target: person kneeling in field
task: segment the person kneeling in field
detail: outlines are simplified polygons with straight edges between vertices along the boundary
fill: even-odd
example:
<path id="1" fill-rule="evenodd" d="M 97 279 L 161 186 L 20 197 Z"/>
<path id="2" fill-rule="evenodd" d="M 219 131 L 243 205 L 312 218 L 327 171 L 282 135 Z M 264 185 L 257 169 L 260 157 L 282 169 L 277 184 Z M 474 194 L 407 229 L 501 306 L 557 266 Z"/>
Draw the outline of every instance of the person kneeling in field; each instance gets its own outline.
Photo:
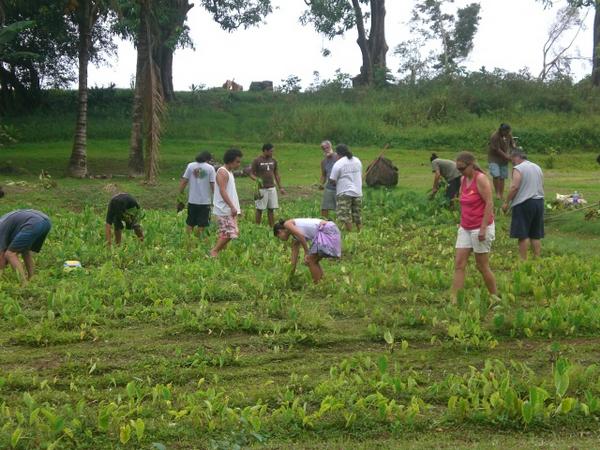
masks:
<path id="1" fill-rule="evenodd" d="M 300 247 L 304 248 L 304 262 L 308 267 L 315 284 L 319 282 L 323 276 L 323 271 L 319 263 L 322 258 L 339 258 L 341 255 L 341 238 L 339 229 L 333 222 L 310 218 L 298 218 L 300 219 L 281 220 L 273 227 L 274 235 L 282 241 L 286 241 L 292 236 L 293 238 L 291 260 L 292 268 L 291 275 L 295 272 L 298 260 Z"/>
<path id="2" fill-rule="evenodd" d="M 127 193 L 119 193 L 112 197 L 108 206 L 108 210 L 106 218 L 105 231 L 107 245 L 110 247 L 112 243 L 112 226 L 114 226 L 114 235 L 116 245 L 120 245 L 122 238 L 122 232 L 123 228 L 132 229 L 141 242 L 144 240 L 144 234 L 141 226 L 139 223 L 142 217 L 142 211 L 138 203 L 134 197 Z"/>
<path id="3" fill-rule="evenodd" d="M 457 155 L 456 163 L 457 169 L 463 174 L 462 178 L 459 197 L 461 208 L 460 225 L 456 242 L 455 272 L 452 287 L 452 295 L 455 300 L 457 294 L 464 286 L 466 266 L 471 253 L 475 254 L 476 267 L 482 275 L 489 293 L 493 295 L 497 294 L 496 280 L 489 266 L 489 254 L 491 250 L 492 243 L 495 238 L 495 227 L 493 211 L 493 197 L 491 183 L 476 163 L 475 157 L 470 152 L 462 152 Z"/>
<path id="4" fill-rule="evenodd" d="M 34 264 L 32 252 L 39 253 L 48 234 L 51 228 L 51 223 L 47 215 L 39 211 L 30 209 L 28 210 L 19 210 L 13 211 L 0 217 L 0 272 L 8 263 L 12 266 L 20 276 L 23 283 L 26 283 L 34 274 Z M 18 257 L 19 253 L 25 264 L 27 274 Z"/>
<path id="5" fill-rule="evenodd" d="M 215 246 L 210 253 L 210 257 L 217 257 L 219 252 L 224 249 L 230 240 L 239 238 L 239 232 L 237 219 L 241 212 L 233 171 L 239 168 L 242 156 L 242 152 L 238 149 L 230 149 L 225 152 L 223 160 L 224 165 L 217 170 L 216 175 L 216 187 L 213 201 L 214 213 L 217 219 L 218 231 L 218 238 Z"/>

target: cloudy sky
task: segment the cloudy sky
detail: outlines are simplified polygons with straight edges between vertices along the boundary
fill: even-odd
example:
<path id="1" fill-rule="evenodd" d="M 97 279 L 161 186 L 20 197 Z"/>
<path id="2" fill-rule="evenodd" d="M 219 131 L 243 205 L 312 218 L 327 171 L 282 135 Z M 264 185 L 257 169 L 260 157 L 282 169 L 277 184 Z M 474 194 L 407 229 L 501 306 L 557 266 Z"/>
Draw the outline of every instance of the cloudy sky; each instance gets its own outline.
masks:
<path id="1" fill-rule="evenodd" d="M 191 85 L 220 86 L 226 79 L 233 79 L 247 88 L 252 80 L 272 80 L 276 85 L 292 74 L 300 77 L 305 88 L 313 79 L 313 71 L 319 71 L 321 79 L 333 77 L 336 69 L 355 75 L 360 70 L 361 58 L 354 30 L 331 41 L 317 34 L 311 26 L 301 26 L 298 20 L 304 9 L 304 2 L 300 0 L 274 0 L 275 10 L 261 26 L 229 33 L 222 31 L 201 6 L 196 6 L 189 11 L 188 22 L 195 49 L 177 50 L 174 60 L 174 84 L 176 90 L 189 90 Z M 545 10 L 534 0 L 480 0 L 481 8 L 479 30 L 475 38 L 474 50 L 465 65 L 474 71 L 483 66 L 490 70 L 497 67 L 512 71 L 527 67 L 536 76 L 541 67 L 542 51 L 548 28 L 554 20 L 558 6 L 567 2 L 558 0 L 554 8 Z M 101 86 L 114 83 L 119 87 L 129 87 L 135 72 L 135 50 L 129 42 L 119 42 L 118 57 L 110 67 L 90 68 L 90 86 Z M 415 0 L 387 0 L 386 37 L 389 46 L 388 65 L 394 74 L 398 69 L 398 61 L 392 51 L 401 42 L 411 37 L 407 23 Z M 591 56 L 593 14 L 589 13 L 586 20 L 587 28 L 580 33 L 575 45 L 582 56 Z M 587 74 L 591 67 L 584 63 L 577 63 L 572 67 L 577 78 Z M 330 57 L 323 57 L 321 53 L 325 47 L 331 51 Z M 461 6 L 471 2 L 456 0 L 455 5 Z"/>

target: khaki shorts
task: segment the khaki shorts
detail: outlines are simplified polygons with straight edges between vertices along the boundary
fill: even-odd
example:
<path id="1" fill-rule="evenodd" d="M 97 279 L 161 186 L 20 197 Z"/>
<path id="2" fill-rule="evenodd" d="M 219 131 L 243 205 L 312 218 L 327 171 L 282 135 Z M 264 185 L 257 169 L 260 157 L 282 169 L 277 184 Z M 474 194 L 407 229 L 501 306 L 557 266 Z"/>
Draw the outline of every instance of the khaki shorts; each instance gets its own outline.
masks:
<path id="1" fill-rule="evenodd" d="M 341 195 L 336 197 L 336 212 L 337 220 L 342 223 L 353 223 L 357 225 L 361 224 L 362 197 L 353 197 L 345 195 Z"/>
<path id="2" fill-rule="evenodd" d="M 261 199 L 255 201 L 256 209 L 260 210 L 271 209 L 279 209 L 278 201 L 278 197 L 277 192 L 275 187 L 271 188 L 261 189 L 259 190 L 262 195 Z"/>
<path id="3" fill-rule="evenodd" d="M 495 222 L 488 226 L 486 232 L 486 239 L 483 241 L 479 241 L 478 235 L 479 233 L 479 229 L 471 230 L 466 230 L 461 227 L 459 227 L 456 244 L 456 249 L 464 249 L 462 248 L 472 249 L 474 253 L 489 253 L 491 250 L 492 243 L 495 239 Z"/>

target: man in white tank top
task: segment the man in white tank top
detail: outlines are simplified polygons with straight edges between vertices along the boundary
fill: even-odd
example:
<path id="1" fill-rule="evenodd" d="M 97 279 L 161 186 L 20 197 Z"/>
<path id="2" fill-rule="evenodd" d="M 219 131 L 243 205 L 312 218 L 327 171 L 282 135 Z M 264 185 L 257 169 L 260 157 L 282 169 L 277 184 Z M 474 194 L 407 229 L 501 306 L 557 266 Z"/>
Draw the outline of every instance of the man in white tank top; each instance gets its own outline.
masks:
<path id="1" fill-rule="evenodd" d="M 218 232 L 218 237 L 215 246 L 210 253 L 210 257 L 217 257 L 219 252 L 224 249 L 230 240 L 238 238 L 239 234 L 237 219 L 241 212 L 233 171 L 239 168 L 242 156 L 242 152 L 237 149 L 230 149 L 225 152 L 223 160 L 224 166 L 218 169 L 216 175 L 216 187 L 214 192 L 213 205 L 213 210 L 217 220 Z"/>

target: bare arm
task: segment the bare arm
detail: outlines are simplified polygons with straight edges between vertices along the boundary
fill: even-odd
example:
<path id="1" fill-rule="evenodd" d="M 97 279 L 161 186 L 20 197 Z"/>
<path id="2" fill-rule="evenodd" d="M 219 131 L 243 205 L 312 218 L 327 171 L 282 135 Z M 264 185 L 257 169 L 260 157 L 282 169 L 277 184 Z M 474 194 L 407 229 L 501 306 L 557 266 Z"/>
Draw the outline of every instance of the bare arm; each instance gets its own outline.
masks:
<path id="1" fill-rule="evenodd" d="M 105 237 L 108 248 L 109 247 L 111 246 L 112 238 L 112 227 L 110 224 L 106 223 L 105 226 Z"/>
<path id="2" fill-rule="evenodd" d="M 479 240 L 481 241 L 485 240 L 486 235 L 487 227 L 490 223 L 493 212 L 493 200 L 492 189 L 489 181 L 486 176 L 482 176 L 478 176 L 476 181 L 479 192 L 485 203 L 485 208 L 483 217 L 482 222 L 479 233 Z"/>
<path id="3" fill-rule="evenodd" d="M 297 240 L 292 243 L 291 262 L 291 274 L 295 273 L 295 272 L 297 265 L 299 254 L 300 244 Z"/>
<path id="4" fill-rule="evenodd" d="M 34 276 L 35 266 L 33 258 L 32 253 L 31 251 L 25 251 L 27 252 L 23 253 L 23 258 L 29 279 L 30 279 Z"/>
<path id="5" fill-rule="evenodd" d="M 188 183 L 188 181 L 187 179 L 182 177 L 180 181 L 179 190 L 180 193 L 183 193 Z"/>
<path id="6" fill-rule="evenodd" d="M 320 185 L 324 187 L 325 184 L 327 180 L 326 179 L 326 171 L 323 163 L 321 163 L 321 170 Z"/>
<path id="7" fill-rule="evenodd" d="M 435 172 L 432 190 L 432 194 L 433 194 L 437 193 L 440 180 L 441 176 L 441 174 L 439 170 L 436 170 Z"/>
<path id="8" fill-rule="evenodd" d="M 210 182 L 211 195 L 212 194 L 214 194 L 215 186 L 215 182 Z"/>
<path id="9" fill-rule="evenodd" d="M 218 171 L 216 177 L 216 183 L 219 189 L 221 196 L 226 204 L 230 207 L 232 217 L 236 217 L 238 212 L 230 199 L 226 190 L 229 177 L 228 173 L 222 171 Z"/>
<path id="10" fill-rule="evenodd" d="M 281 185 L 281 181 L 278 169 L 276 166 L 274 173 L 274 177 L 277 185 L 282 194 L 286 193 L 285 192 L 285 191 Z"/>
<path id="11" fill-rule="evenodd" d="M 18 254 L 9 250 L 6 250 L 4 255 L 7 261 L 15 270 L 21 279 L 22 284 L 27 284 L 28 278 L 26 274 L 22 264 L 18 257 Z"/>
<path id="12" fill-rule="evenodd" d="M 293 222 L 293 220 L 289 220 L 284 223 L 284 227 L 292 233 L 296 239 L 299 244 L 303 247 L 305 254 L 308 254 L 309 251 L 307 242 L 304 236 L 300 230 Z"/>
<path id="13" fill-rule="evenodd" d="M 512 180 L 508 195 L 505 202 L 508 206 L 517 194 L 518 190 L 519 190 L 522 179 L 522 175 L 519 170 L 513 168 L 512 175 Z"/>

